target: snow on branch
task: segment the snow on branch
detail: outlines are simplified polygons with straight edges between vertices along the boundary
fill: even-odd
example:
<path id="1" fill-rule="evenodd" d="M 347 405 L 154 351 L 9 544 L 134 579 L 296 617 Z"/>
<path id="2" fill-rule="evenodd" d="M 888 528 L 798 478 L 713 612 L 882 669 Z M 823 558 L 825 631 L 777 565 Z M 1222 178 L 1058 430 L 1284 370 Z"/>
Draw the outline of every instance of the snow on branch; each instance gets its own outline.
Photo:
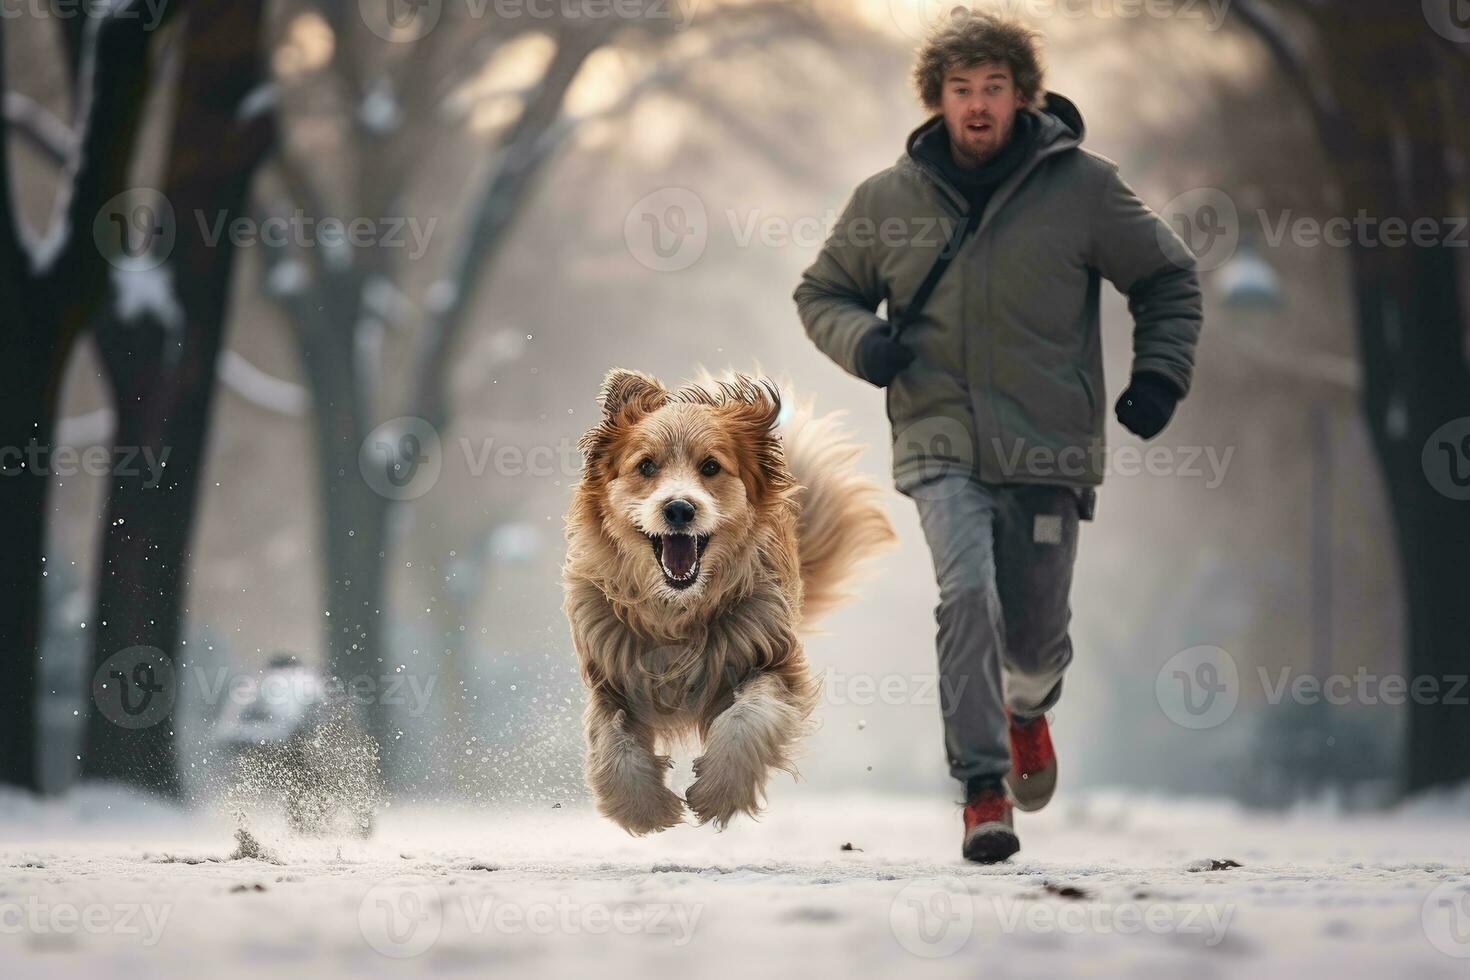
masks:
<path id="1" fill-rule="evenodd" d="M 18 92 L 6 92 L 4 98 L 4 112 L 8 126 L 28 144 L 54 165 L 64 166 L 71 155 L 75 135 L 70 127 L 34 100 Z"/>
<path id="2" fill-rule="evenodd" d="M 147 317 L 153 318 L 170 333 L 180 333 L 184 325 L 185 315 L 175 290 L 172 268 L 168 263 L 162 263 L 152 268 L 140 269 L 114 269 L 111 276 L 116 319 L 124 325 L 136 323 Z"/>
<path id="3" fill-rule="evenodd" d="M 265 372 L 234 351 L 226 349 L 221 352 L 217 365 L 217 375 L 221 383 L 250 404 L 284 416 L 299 417 L 306 413 L 308 402 L 307 389 L 294 383 L 277 378 Z"/>

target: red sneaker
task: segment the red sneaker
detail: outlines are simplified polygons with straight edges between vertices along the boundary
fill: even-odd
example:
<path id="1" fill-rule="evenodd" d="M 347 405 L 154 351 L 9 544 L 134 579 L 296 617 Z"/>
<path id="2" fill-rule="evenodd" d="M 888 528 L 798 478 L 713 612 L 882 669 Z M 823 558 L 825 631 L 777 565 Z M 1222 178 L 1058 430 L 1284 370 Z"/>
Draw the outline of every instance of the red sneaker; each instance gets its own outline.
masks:
<path id="1" fill-rule="evenodd" d="M 1051 799 L 1057 783 L 1057 760 L 1050 737 L 1047 719 L 1043 716 L 1025 724 L 1011 718 L 1009 727 L 1012 767 L 1005 779 L 1005 785 L 1015 803 L 1016 808 L 1024 812 L 1032 812 L 1042 809 Z"/>
<path id="2" fill-rule="evenodd" d="M 965 859 L 980 863 L 996 863 L 1007 859 L 1019 850 L 1019 841 L 1013 829 L 1011 805 L 1004 790 L 998 786 L 981 790 L 974 795 L 964 809 L 965 836 L 963 840 L 962 853 Z"/>

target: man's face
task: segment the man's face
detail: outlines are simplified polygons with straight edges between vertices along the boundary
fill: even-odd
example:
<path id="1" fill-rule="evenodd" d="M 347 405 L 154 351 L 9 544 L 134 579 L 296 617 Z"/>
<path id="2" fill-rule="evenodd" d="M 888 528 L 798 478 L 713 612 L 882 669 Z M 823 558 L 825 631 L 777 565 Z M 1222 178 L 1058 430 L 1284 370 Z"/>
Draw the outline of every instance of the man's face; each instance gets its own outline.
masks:
<path id="1" fill-rule="evenodd" d="M 947 71 L 941 90 L 941 110 L 949 135 L 956 162 L 962 166 L 976 166 L 988 160 L 1001 150 L 1010 137 L 1022 100 L 1007 65 L 993 63 L 983 63 Z"/>

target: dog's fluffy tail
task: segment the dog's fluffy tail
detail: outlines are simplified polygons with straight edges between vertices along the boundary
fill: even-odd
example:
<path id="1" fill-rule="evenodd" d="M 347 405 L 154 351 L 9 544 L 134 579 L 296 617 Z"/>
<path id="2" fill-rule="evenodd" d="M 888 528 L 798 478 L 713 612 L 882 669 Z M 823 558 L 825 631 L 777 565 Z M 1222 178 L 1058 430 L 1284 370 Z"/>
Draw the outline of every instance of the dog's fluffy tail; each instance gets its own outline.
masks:
<path id="1" fill-rule="evenodd" d="M 817 417 L 810 402 L 799 402 L 792 398 L 790 415 L 781 428 L 787 465 L 802 488 L 797 498 L 800 508 L 798 528 L 800 564 L 804 592 L 802 620 L 806 626 L 848 598 L 847 588 L 852 584 L 859 561 L 885 551 L 896 539 L 881 502 L 881 488 L 856 471 L 855 463 L 862 450 L 839 426 L 840 412 Z"/>

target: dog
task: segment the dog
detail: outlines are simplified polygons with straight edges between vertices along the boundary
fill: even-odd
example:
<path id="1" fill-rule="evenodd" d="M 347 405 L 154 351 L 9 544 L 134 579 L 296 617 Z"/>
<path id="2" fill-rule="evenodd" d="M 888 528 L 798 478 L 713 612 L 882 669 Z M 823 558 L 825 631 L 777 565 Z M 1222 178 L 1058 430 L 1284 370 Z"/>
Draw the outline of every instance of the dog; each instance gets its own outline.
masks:
<path id="1" fill-rule="evenodd" d="M 638 837 L 682 823 L 686 804 L 699 823 L 723 829 L 736 814 L 759 815 L 772 769 L 797 775 L 791 758 L 820 694 L 797 635 L 821 614 L 841 603 L 856 563 L 890 546 L 895 539 L 876 486 L 853 469 L 861 448 L 845 438 L 834 414 L 815 419 L 808 404 L 798 407 L 783 424 L 780 389 L 770 381 L 739 374 L 718 381 L 708 376 L 673 391 L 644 373 L 619 369 L 608 373 L 599 396 L 601 418 L 578 442 L 585 463 L 566 520 L 565 610 L 589 698 L 584 715 L 587 781 L 600 813 Z M 696 777 L 682 799 L 666 783 L 670 747 L 697 736 L 703 750 L 692 766 Z"/>

